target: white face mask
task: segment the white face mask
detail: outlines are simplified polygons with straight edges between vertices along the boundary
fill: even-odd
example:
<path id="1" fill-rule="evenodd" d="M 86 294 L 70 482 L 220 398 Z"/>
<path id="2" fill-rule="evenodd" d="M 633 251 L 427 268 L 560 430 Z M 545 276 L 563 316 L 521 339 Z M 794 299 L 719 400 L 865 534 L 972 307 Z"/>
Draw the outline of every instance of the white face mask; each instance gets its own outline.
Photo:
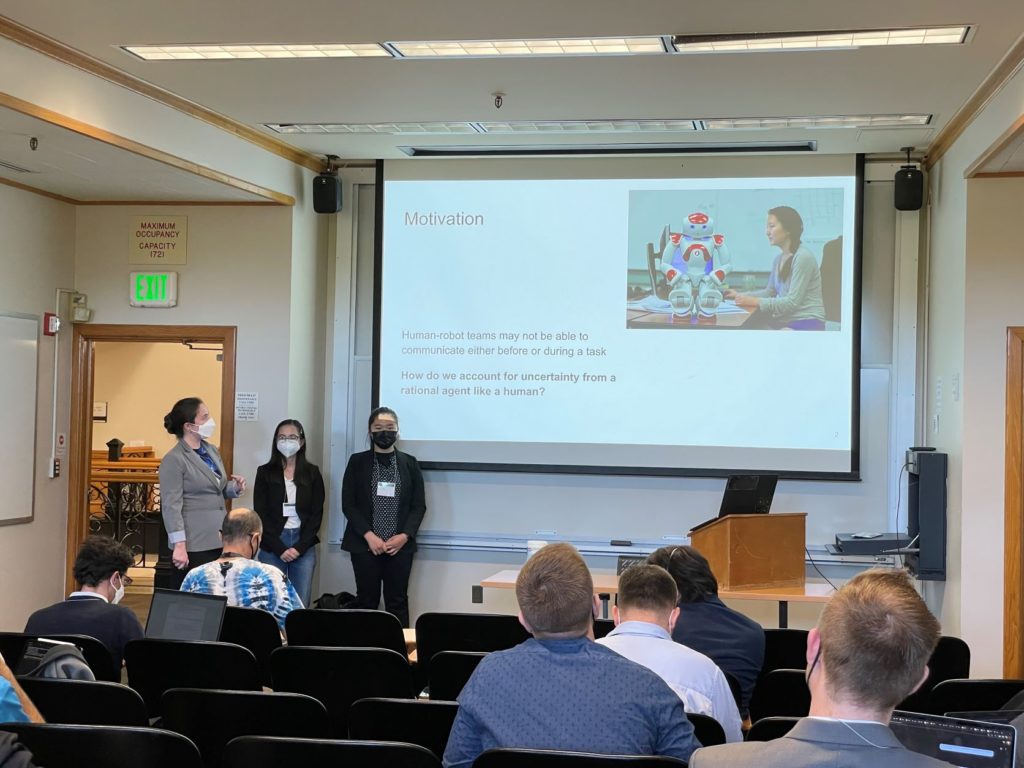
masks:
<path id="1" fill-rule="evenodd" d="M 123 579 L 119 578 L 119 586 L 116 587 L 114 595 L 111 601 L 112 604 L 118 604 L 123 598 L 125 594 L 125 588 L 124 584 Z M 111 578 L 111 586 L 113 586 L 113 582 Z"/>
<path id="2" fill-rule="evenodd" d="M 289 458 L 296 454 L 300 448 L 300 441 L 297 439 L 284 439 L 282 438 L 277 441 L 276 445 L 279 452 L 287 458 Z"/>
<path id="3" fill-rule="evenodd" d="M 216 426 L 215 420 L 211 417 L 203 424 L 198 426 L 196 433 L 203 439 L 209 439 L 214 433 Z"/>

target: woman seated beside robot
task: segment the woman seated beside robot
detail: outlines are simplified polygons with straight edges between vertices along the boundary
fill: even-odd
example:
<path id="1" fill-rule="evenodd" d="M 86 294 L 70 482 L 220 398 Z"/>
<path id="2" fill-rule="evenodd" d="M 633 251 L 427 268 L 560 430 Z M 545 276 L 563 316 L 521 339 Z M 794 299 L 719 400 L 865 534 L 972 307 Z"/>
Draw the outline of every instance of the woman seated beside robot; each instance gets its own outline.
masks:
<path id="1" fill-rule="evenodd" d="M 714 232 L 713 222 L 705 212 L 689 214 L 682 233 L 670 233 L 658 266 L 669 287 L 668 299 L 674 315 L 714 317 L 724 300 L 733 300 L 736 306 L 756 314 L 758 319 L 747 323 L 743 327 L 766 327 L 799 330 L 825 330 L 820 271 L 816 259 L 801 242 L 803 223 L 799 213 L 790 206 L 778 206 L 767 213 L 766 234 L 771 245 L 780 249 L 780 253 L 775 257 L 766 288 L 742 293 L 725 286 L 725 278 L 732 269 L 723 235 Z"/>

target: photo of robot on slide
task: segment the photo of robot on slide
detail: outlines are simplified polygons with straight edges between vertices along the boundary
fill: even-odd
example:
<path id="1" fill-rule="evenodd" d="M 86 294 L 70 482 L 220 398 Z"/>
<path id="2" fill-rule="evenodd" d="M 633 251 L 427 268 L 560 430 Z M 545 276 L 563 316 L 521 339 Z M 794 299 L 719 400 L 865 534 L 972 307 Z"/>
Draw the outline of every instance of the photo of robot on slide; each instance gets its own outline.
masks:
<path id="1" fill-rule="evenodd" d="M 627 274 L 627 329 L 710 328 L 765 330 L 837 331 L 841 326 L 842 237 L 833 234 L 842 231 L 842 190 L 730 190 L 717 193 L 716 205 L 677 214 L 655 230 L 649 205 L 641 216 L 639 206 L 655 198 L 659 209 L 666 209 L 664 196 L 680 196 L 678 192 L 631 192 L 630 256 Z M 788 197 L 804 204 L 814 218 L 814 231 L 810 231 L 801 212 L 792 205 L 771 205 L 768 200 Z M 712 212 L 716 208 L 737 227 L 735 232 L 719 229 Z M 724 214 L 731 196 L 737 204 L 730 217 Z M 639 260 L 637 251 L 646 256 L 646 264 Z M 766 205 L 758 206 L 758 198 L 764 198 Z"/>

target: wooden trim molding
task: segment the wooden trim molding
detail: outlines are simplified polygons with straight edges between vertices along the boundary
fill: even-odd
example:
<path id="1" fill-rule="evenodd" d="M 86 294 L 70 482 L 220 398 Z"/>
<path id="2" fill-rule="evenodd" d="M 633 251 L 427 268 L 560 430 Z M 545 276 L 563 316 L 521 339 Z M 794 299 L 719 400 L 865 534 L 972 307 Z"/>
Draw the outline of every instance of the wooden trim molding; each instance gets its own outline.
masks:
<path id="1" fill-rule="evenodd" d="M 1003 633 L 1003 675 L 1007 678 L 1018 679 L 1024 676 L 1024 569 L 1021 564 L 1024 559 L 1024 327 L 1011 327 L 1007 329 L 1006 373 L 1004 518 L 1004 610 Z"/>
<path id="2" fill-rule="evenodd" d="M 1024 35 L 1022 35 L 971 96 L 946 124 L 929 147 L 925 163 L 926 170 L 932 168 L 951 147 L 973 121 L 985 108 L 1002 88 L 1020 69 L 1024 63 Z"/>
<path id="3" fill-rule="evenodd" d="M 0 178 L 0 184 L 46 197 L 62 202 L 70 204 L 78 204 L 79 201 L 25 184 L 10 179 Z"/>
<path id="4" fill-rule="evenodd" d="M 1024 175 L 1020 172 L 980 172 L 979 169 L 984 167 L 987 163 L 1014 143 L 1024 132 L 1024 115 L 1021 115 L 984 153 L 967 168 L 964 174 L 965 178 L 977 177 L 982 178 L 1006 175 Z"/>
<path id="5" fill-rule="evenodd" d="M 7 18 L 0 15 L 0 36 L 54 59 L 120 86 L 200 120 L 305 168 L 318 172 L 323 169 L 323 161 L 312 154 L 288 144 L 240 122 L 234 120 L 135 76 Z"/>
<path id="6" fill-rule="evenodd" d="M 114 325 L 76 324 L 74 328 L 72 355 L 70 441 L 68 466 L 69 472 L 65 591 L 71 592 L 75 586 L 72 571 L 74 561 L 79 545 L 89 533 L 88 489 L 92 443 L 92 409 L 96 342 L 171 342 L 198 341 L 223 345 L 220 436 L 220 451 L 227 473 L 232 472 L 234 439 L 234 409 L 236 374 L 237 328 L 232 326 Z"/>
<path id="7" fill-rule="evenodd" d="M 279 205 L 295 205 L 294 197 L 243 180 L 126 138 L 5 93 L 0 93 L 0 107 L 6 107 L 15 111 L 146 158 L 263 198 Z"/>

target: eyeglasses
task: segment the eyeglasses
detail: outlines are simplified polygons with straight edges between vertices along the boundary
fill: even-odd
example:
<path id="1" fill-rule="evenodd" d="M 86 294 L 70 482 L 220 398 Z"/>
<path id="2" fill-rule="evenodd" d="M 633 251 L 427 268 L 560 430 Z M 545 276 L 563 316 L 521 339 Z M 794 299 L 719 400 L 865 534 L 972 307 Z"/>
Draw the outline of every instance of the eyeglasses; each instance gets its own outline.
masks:
<path id="1" fill-rule="evenodd" d="M 126 574 L 119 574 L 123 586 L 127 587 L 132 585 L 133 579 Z"/>

